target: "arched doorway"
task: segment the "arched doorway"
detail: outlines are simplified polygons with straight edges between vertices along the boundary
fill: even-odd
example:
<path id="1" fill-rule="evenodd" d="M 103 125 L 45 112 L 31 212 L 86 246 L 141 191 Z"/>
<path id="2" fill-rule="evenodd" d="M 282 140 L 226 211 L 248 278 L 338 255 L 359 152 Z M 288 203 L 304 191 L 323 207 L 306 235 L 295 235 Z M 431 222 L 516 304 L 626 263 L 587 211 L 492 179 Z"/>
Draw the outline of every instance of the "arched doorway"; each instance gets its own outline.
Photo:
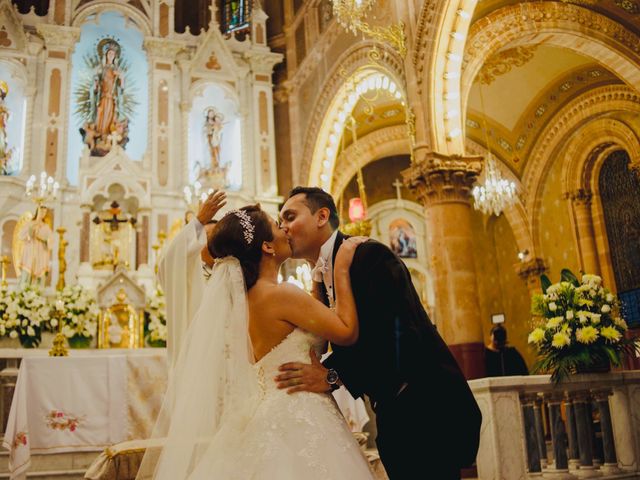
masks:
<path id="1" fill-rule="evenodd" d="M 640 178 L 637 173 L 629 169 L 630 158 L 627 152 L 621 150 L 613 153 L 605 160 L 598 179 L 606 229 L 617 292 L 623 304 L 625 318 L 631 327 L 640 327 Z"/>

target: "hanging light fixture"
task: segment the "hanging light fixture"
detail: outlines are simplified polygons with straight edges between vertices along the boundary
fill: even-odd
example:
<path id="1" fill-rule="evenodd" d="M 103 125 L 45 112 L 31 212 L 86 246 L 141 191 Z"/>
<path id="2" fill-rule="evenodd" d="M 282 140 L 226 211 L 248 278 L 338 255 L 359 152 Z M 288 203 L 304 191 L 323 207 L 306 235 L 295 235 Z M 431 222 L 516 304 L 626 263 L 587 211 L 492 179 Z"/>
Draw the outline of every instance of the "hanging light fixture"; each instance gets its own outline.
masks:
<path id="1" fill-rule="evenodd" d="M 59 183 L 52 177 L 47 175 L 44 171 L 40 173 L 39 179 L 37 179 L 36 175 L 31 175 L 27 181 L 25 187 L 25 192 L 27 197 L 32 199 L 36 204 L 41 205 L 55 201 L 60 187 Z"/>
<path id="2" fill-rule="evenodd" d="M 403 22 L 384 27 L 372 26 L 365 21 L 365 17 L 377 0 L 332 0 L 333 6 L 333 13 L 339 24 L 355 35 L 359 32 L 382 43 L 390 44 L 398 53 L 403 58 L 406 54 L 406 48 Z"/>
<path id="3" fill-rule="evenodd" d="M 348 213 L 350 222 L 344 225 L 341 230 L 348 235 L 356 235 L 369 236 L 372 229 L 372 225 L 370 221 L 367 217 L 367 199 L 362 171 L 359 167 L 356 176 L 356 181 L 358 188 L 359 197 L 349 199 L 349 208 Z M 359 148 L 356 127 L 356 119 L 351 115 L 351 132 L 355 154 L 356 157 L 361 157 L 361 152 Z M 344 134 L 343 136 L 343 152 L 344 150 Z"/>
<path id="4" fill-rule="evenodd" d="M 482 91 L 482 87 L 480 84 L 480 96 L 483 119 L 483 127 L 486 146 L 488 154 L 486 160 L 484 180 L 483 184 L 476 184 L 471 191 L 474 198 L 474 208 L 482 212 L 483 214 L 499 216 L 504 209 L 515 203 L 516 199 L 516 187 L 514 182 L 503 178 L 501 173 L 491 152 L 488 136 L 485 111 Z"/>

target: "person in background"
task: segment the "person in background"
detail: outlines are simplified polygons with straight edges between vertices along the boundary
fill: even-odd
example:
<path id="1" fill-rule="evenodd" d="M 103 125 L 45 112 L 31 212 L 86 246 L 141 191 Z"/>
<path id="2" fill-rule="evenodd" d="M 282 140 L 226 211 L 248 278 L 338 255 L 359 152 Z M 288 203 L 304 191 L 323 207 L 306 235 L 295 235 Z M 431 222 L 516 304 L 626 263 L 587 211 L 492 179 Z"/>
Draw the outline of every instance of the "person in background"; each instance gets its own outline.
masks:
<path id="1" fill-rule="evenodd" d="M 502 325 L 498 324 L 493 327 L 490 334 L 491 342 L 485 349 L 485 356 L 486 376 L 491 377 L 508 376 L 527 375 L 529 374 L 527 366 L 523 358 L 516 348 L 507 345 L 507 331 Z"/>

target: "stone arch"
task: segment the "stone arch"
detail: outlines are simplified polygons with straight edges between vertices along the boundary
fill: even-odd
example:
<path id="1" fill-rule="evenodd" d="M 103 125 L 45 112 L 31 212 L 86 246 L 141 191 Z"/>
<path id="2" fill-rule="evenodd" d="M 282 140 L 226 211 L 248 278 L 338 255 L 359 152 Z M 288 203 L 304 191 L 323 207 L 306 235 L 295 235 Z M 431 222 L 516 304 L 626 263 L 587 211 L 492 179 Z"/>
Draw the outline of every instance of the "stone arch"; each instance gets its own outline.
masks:
<path id="1" fill-rule="evenodd" d="M 542 197 L 547 176 L 553 161 L 565 155 L 570 140 L 578 135 L 588 122 L 593 122 L 604 115 L 614 112 L 622 112 L 640 114 L 640 94 L 623 85 L 616 85 L 597 88 L 578 97 L 563 107 L 543 131 L 536 142 L 522 176 L 522 183 L 525 194 L 524 203 L 532 219 L 531 230 L 535 249 L 539 252 L 540 210 Z"/>
<path id="2" fill-rule="evenodd" d="M 153 36 L 152 24 L 150 18 L 144 15 L 140 10 L 133 6 L 125 3 L 107 2 L 97 1 L 84 5 L 75 11 L 72 17 L 71 26 L 76 27 L 81 27 L 86 21 L 93 21 L 87 19 L 92 15 L 96 15 L 98 21 L 100 14 L 110 11 L 116 11 L 122 14 L 124 17 L 130 19 L 143 32 L 144 36 Z"/>
<path id="3" fill-rule="evenodd" d="M 353 144 L 346 148 L 336 159 L 330 193 L 337 198 L 347 186 L 352 177 L 361 169 L 368 164 L 384 157 L 411 153 L 410 143 L 407 135 L 406 126 L 403 124 L 379 129 L 359 139 L 357 149 Z"/>
<path id="4" fill-rule="evenodd" d="M 461 80 L 461 89 L 460 94 L 462 107 L 460 128 L 463 128 L 469 94 L 474 80 L 487 59 L 507 45 L 521 45 L 542 43 L 569 49 L 581 55 L 591 58 L 604 65 L 637 92 L 640 81 L 640 43 L 638 36 L 620 24 L 591 10 L 567 3 L 551 2 L 536 2 L 532 3 L 521 3 L 499 9 L 474 23 L 470 30 L 464 53 L 464 60 L 460 66 Z"/>
<path id="5" fill-rule="evenodd" d="M 301 149 L 301 161 L 299 178 L 303 183 L 316 184 L 321 171 L 323 159 L 320 152 L 324 150 L 329 134 L 331 118 L 336 118 L 339 107 L 338 102 L 345 95 L 347 80 L 376 71 L 387 76 L 396 83 L 402 93 L 402 98 L 406 100 L 402 59 L 392 50 L 373 42 L 366 41 L 358 43 L 343 53 L 336 61 L 322 86 L 314 104 L 309 125 L 304 136 L 304 143 Z M 371 59 L 371 50 L 376 45 L 379 57 Z"/>
<path id="6" fill-rule="evenodd" d="M 580 130 L 580 134 L 573 137 L 567 146 L 565 152 L 566 161 L 562 175 L 565 192 L 581 189 L 596 192 L 598 187 L 598 175 L 601 165 L 606 157 L 615 150 L 625 150 L 630 156 L 632 163 L 637 163 L 640 167 L 640 134 L 623 121 L 613 118 L 600 118 L 590 123 Z"/>
<path id="7" fill-rule="evenodd" d="M 623 121 L 613 118 L 600 118 L 595 121 L 591 122 L 581 130 L 579 135 L 574 136 L 565 150 L 568 159 L 562 173 L 565 193 L 584 192 L 592 197 L 591 206 L 591 218 L 598 262 L 603 277 L 608 285 L 615 286 L 615 277 L 612 266 L 609 240 L 605 222 L 604 209 L 601 198 L 599 180 L 601 170 L 607 158 L 616 151 L 623 150 L 627 152 L 632 162 L 640 163 L 640 139 L 639 132 Z"/>

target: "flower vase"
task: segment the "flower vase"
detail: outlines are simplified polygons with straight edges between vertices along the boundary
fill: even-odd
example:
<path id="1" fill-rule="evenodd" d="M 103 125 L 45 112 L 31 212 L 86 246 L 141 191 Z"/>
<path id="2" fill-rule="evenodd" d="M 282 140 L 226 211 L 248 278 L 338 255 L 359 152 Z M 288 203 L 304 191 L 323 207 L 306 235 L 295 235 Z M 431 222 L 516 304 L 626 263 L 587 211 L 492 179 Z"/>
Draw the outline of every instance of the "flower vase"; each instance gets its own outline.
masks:
<path id="1" fill-rule="evenodd" d="M 83 348 L 89 348 L 91 344 L 92 338 L 90 337 L 86 337 L 82 335 L 75 335 L 72 337 L 68 338 L 69 347 L 78 349 Z"/>
<path id="2" fill-rule="evenodd" d="M 609 373 L 611 370 L 611 363 L 607 360 L 598 360 L 593 363 L 588 365 L 580 364 L 576 366 L 575 373 L 577 374 L 600 373 Z"/>

